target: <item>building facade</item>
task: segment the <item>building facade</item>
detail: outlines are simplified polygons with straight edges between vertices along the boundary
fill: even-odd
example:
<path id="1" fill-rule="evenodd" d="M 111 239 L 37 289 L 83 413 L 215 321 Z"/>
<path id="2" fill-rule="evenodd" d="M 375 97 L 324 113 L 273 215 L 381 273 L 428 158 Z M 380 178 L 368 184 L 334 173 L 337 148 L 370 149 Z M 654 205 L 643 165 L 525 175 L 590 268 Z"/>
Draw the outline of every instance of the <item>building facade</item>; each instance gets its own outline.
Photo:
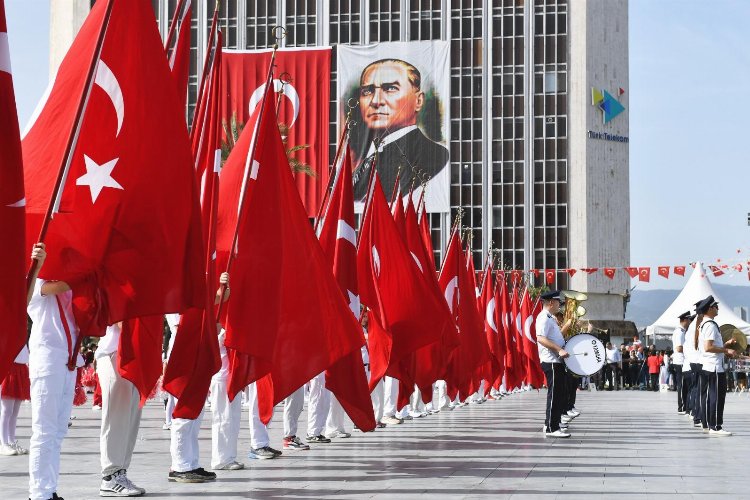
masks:
<path id="1" fill-rule="evenodd" d="M 573 288 L 590 294 L 586 307 L 592 319 L 623 320 L 629 279 L 621 270 L 611 281 L 600 272 L 589 275 L 580 271 L 571 277 L 564 268 L 624 267 L 629 263 L 628 83 L 628 0 L 306 0 L 221 0 L 219 17 L 228 49 L 267 48 L 274 44 L 273 27 L 283 25 L 287 33 L 279 45 L 290 47 L 329 45 L 333 47 L 331 94 L 335 98 L 336 74 L 336 45 L 419 40 L 446 40 L 451 42 L 450 99 L 451 213 L 429 215 L 438 259 L 447 240 L 450 223 L 461 206 L 464 210 L 463 223 L 470 233 L 476 266 L 480 267 L 491 247 L 496 249 L 503 268 L 542 271 L 534 280 L 538 286 L 544 282 L 544 269 L 557 269 L 555 288 Z M 189 106 L 193 105 L 215 0 L 192 0 L 192 49 Z M 178 0 L 152 0 L 162 37 L 166 36 Z M 602 102 L 592 104 L 593 89 L 615 99 L 626 110 L 605 123 Z M 334 158 L 338 112 L 331 100 L 330 157 Z M 61 8 L 58 2 L 52 2 L 54 11 Z"/>

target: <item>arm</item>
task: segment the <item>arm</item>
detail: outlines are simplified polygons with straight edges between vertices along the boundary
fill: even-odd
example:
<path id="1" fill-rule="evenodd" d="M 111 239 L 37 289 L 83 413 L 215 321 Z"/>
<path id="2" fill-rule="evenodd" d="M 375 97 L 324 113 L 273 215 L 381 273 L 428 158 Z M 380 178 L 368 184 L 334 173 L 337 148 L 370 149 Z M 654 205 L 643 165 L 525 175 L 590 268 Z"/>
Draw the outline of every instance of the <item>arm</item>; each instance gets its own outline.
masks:
<path id="1" fill-rule="evenodd" d="M 704 349 L 706 352 L 717 353 L 721 353 L 725 354 L 730 357 L 732 357 L 736 354 L 734 350 L 723 347 L 719 347 L 715 346 L 713 340 L 706 340 L 704 344 Z"/>
<path id="2" fill-rule="evenodd" d="M 44 283 L 41 288 L 41 295 L 45 296 L 56 295 L 64 293 L 71 290 L 70 286 L 66 282 L 62 281 L 50 281 Z"/>
<path id="3" fill-rule="evenodd" d="M 561 358 L 565 358 L 569 357 L 569 353 L 564 350 L 563 347 L 558 345 L 546 337 L 537 335 L 537 342 L 551 351 L 556 352 Z"/>
<path id="4" fill-rule="evenodd" d="M 45 244 L 41 242 L 33 245 L 31 257 L 32 261 L 36 260 L 37 264 L 33 266 L 33 270 L 28 282 L 33 284 L 36 280 L 43 264 L 46 258 Z M 27 292 L 27 307 L 34 293 L 34 286 L 30 286 Z"/>
<path id="5" fill-rule="evenodd" d="M 220 282 L 220 286 L 217 291 L 215 301 L 215 305 L 221 302 L 226 302 L 229 298 L 230 294 L 229 279 L 229 274 L 225 272 L 221 274 L 219 282 Z M 224 292 L 222 297 L 222 288 Z"/>
<path id="6" fill-rule="evenodd" d="M 683 353 L 683 346 L 681 345 L 675 347 L 675 352 Z"/>

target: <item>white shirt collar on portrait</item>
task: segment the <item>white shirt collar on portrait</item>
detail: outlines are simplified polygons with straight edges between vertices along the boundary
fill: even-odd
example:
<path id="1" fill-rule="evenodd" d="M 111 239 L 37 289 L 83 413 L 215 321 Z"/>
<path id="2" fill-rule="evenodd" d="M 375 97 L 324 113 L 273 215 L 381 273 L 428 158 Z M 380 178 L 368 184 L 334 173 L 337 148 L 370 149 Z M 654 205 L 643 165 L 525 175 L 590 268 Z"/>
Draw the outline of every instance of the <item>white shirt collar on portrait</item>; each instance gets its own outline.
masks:
<path id="1" fill-rule="evenodd" d="M 412 125 L 397 130 L 383 137 L 381 142 L 378 148 L 378 152 L 382 152 L 384 147 L 390 143 L 394 142 L 409 133 L 413 130 L 417 129 L 417 125 Z M 366 156 L 367 159 L 375 154 L 375 146 L 372 142 Z"/>

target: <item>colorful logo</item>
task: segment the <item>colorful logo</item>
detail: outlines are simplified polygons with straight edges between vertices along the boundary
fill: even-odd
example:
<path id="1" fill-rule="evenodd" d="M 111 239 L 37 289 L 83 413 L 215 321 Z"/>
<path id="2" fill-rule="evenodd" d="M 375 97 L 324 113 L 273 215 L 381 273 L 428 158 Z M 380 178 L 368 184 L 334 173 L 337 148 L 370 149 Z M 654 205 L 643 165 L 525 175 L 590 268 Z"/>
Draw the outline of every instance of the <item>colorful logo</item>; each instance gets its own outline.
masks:
<path id="1" fill-rule="evenodd" d="M 603 112 L 603 123 L 606 124 L 624 111 L 625 107 L 614 97 L 605 90 L 599 89 L 592 87 L 592 105 L 596 106 Z M 621 96 L 625 92 L 622 88 L 618 88 L 618 95 Z"/>

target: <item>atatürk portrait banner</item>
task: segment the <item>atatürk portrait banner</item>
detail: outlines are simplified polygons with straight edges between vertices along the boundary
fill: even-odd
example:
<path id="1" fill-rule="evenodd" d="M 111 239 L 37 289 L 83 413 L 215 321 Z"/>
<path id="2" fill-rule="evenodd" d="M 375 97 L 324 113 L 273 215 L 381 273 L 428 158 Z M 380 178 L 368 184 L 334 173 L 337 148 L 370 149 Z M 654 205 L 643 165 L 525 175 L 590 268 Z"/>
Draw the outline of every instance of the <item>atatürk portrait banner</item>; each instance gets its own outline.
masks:
<path id="1" fill-rule="evenodd" d="M 387 42 L 365 46 L 337 45 L 337 97 L 339 105 L 339 131 L 342 126 L 350 103 L 358 102 L 358 107 L 353 111 L 350 141 L 354 158 L 354 192 L 356 208 L 361 211 L 370 172 L 374 165 L 378 172 L 387 197 L 395 190 L 397 177 L 401 194 L 406 197 L 412 188 L 417 198 L 424 185 L 427 212 L 448 212 L 450 208 L 449 193 L 450 180 L 449 163 L 449 43 L 442 41 L 416 41 L 412 42 Z"/>

